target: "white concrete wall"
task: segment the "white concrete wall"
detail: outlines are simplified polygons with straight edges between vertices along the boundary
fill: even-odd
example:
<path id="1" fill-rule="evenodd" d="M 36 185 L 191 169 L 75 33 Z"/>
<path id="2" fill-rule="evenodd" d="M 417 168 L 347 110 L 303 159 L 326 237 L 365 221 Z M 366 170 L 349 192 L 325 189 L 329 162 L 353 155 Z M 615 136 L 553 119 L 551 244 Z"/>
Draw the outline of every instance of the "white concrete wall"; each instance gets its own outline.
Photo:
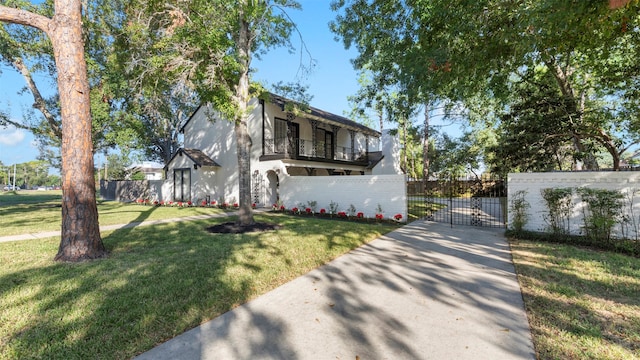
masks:
<path id="1" fill-rule="evenodd" d="M 397 135 L 395 136 L 391 135 L 389 130 L 384 130 L 381 139 L 381 150 L 384 157 L 372 170 L 372 175 L 395 174 L 401 174 L 403 173 L 400 167 L 400 143 Z"/>
<path id="2" fill-rule="evenodd" d="M 545 201 L 542 197 L 541 191 L 546 188 L 574 188 L 572 203 L 574 204 L 573 211 L 570 221 L 570 230 L 572 234 L 580 234 L 584 224 L 583 215 L 583 205 L 579 195 L 575 193 L 575 189 L 580 187 L 621 191 L 625 196 L 625 209 L 628 216 L 632 216 L 638 223 L 640 214 L 640 193 L 635 193 L 640 191 L 640 172 L 552 172 L 548 173 L 513 173 L 508 175 L 508 205 L 511 209 L 511 201 L 515 193 L 522 190 L 526 192 L 525 199 L 531 207 L 527 210 L 528 222 L 525 227 L 526 230 L 537 231 L 544 231 L 549 227 L 542 216 L 548 213 Z M 509 222 L 511 225 L 513 213 L 509 210 Z M 620 235 L 619 227 L 616 231 L 616 235 Z M 630 236 L 635 237 L 635 231 Z"/>
<path id="3" fill-rule="evenodd" d="M 317 212 L 322 208 L 329 212 L 329 206 L 332 201 L 338 204 L 339 211 L 347 211 L 352 203 L 355 207 L 357 212 L 363 212 L 366 217 L 375 217 L 376 209 L 379 203 L 382 208 L 385 218 L 391 218 L 396 214 L 402 214 L 403 220 L 407 220 L 406 205 L 406 183 L 404 175 L 375 175 L 353 176 L 314 176 L 310 177 L 281 175 L 280 182 L 280 193 L 281 199 L 287 209 L 298 207 L 301 203 L 306 205 L 310 201 L 317 201 Z"/>

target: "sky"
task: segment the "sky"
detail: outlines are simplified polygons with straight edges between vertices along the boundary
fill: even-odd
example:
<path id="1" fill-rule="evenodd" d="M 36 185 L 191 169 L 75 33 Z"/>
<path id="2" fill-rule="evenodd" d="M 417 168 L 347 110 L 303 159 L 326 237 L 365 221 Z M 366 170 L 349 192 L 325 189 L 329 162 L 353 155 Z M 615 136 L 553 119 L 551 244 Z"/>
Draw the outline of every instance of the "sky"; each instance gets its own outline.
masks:
<path id="1" fill-rule="evenodd" d="M 255 70 L 252 80 L 268 85 L 278 83 L 298 82 L 309 87 L 307 93 L 313 96 L 310 105 L 329 112 L 344 116 L 350 107 L 346 97 L 356 94 L 359 87 L 357 80 L 358 74 L 352 67 L 350 60 L 357 56 L 356 50 L 346 50 L 342 43 L 334 40 L 335 36 L 329 29 L 328 24 L 337 15 L 330 10 L 329 1 L 323 0 L 299 0 L 303 10 L 288 10 L 288 14 L 297 25 L 300 35 L 294 33 L 291 39 L 296 51 L 292 54 L 286 49 L 273 49 L 259 60 L 254 59 L 252 66 Z M 0 109 L 10 112 L 12 118 L 20 120 L 23 116 L 23 110 L 31 107 L 33 99 L 28 91 L 21 95 L 16 95 L 25 85 L 23 77 L 5 65 L 0 65 Z M 32 136 L 28 131 L 12 128 L 4 129 L 0 127 L 0 161 L 6 165 L 34 160 L 39 155 Z M 300 79 L 298 70 L 301 62 L 308 64 L 309 58 L 305 52 L 301 53 L 301 36 L 316 64 L 312 73 L 305 78 Z M 51 80 L 44 76 L 36 74 L 35 79 L 45 96 L 50 95 L 54 86 Z"/>

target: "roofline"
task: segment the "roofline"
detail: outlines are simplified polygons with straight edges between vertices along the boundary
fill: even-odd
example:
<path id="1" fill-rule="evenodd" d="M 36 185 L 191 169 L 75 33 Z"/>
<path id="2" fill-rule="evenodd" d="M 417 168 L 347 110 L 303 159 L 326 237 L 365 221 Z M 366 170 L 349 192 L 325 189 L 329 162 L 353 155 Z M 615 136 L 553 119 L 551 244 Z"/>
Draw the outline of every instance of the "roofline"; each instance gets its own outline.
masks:
<path id="1" fill-rule="evenodd" d="M 327 123 L 339 125 L 356 130 L 367 133 L 374 136 L 381 137 L 382 133 L 365 125 L 356 122 L 343 116 L 337 115 L 321 109 L 308 105 L 303 105 L 309 108 L 310 112 L 302 112 L 297 116 L 308 118 L 314 120 L 319 120 Z M 296 104 L 300 104 L 300 102 L 286 98 L 270 92 L 265 92 L 269 97 L 270 102 L 277 105 L 281 105 L 276 100 L 279 99 L 283 102 L 290 102 Z M 321 116 L 324 114 L 329 116 Z M 336 118 L 334 120 L 330 118 Z"/>
<path id="2" fill-rule="evenodd" d="M 312 106 L 308 106 L 311 113 L 303 112 L 298 116 L 333 124 L 346 128 L 350 128 L 373 136 L 380 137 L 382 136 L 381 132 L 373 129 L 365 125 L 358 123 L 343 116 L 337 115 Z M 298 104 L 301 103 L 269 92 L 265 92 L 269 97 L 268 101 L 273 104 L 279 105 L 276 99 L 280 99 L 280 101 Z M 184 133 L 184 130 L 188 123 L 192 120 L 195 115 L 205 104 L 200 104 L 185 123 L 179 130 L 180 133 Z M 254 98 L 261 100 L 265 100 L 259 96 Z M 321 116 L 324 114 L 328 115 L 330 116 Z M 330 119 L 335 118 L 336 120 Z"/>
<path id="3" fill-rule="evenodd" d="M 204 104 L 200 104 L 194 111 L 190 116 L 183 126 L 179 129 L 179 133 L 184 133 L 184 129 L 186 126 L 192 119 L 195 115 L 200 109 L 203 105 Z"/>

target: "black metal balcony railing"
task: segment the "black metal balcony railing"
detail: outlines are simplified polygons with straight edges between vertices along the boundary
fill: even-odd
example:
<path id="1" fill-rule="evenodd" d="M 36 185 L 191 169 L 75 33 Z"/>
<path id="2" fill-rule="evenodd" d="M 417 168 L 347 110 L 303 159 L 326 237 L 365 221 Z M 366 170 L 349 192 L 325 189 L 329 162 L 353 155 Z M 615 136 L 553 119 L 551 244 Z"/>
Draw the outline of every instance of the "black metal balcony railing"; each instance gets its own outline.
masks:
<path id="1" fill-rule="evenodd" d="M 316 142 L 315 147 L 311 140 L 295 138 L 291 139 L 285 138 L 265 138 L 264 155 L 281 155 L 286 158 L 295 159 L 306 158 L 335 160 L 342 161 L 363 162 L 367 160 L 367 155 L 365 149 L 357 149 L 353 152 L 351 147 L 336 146 L 334 150 L 332 144 L 323 142 Z"/>

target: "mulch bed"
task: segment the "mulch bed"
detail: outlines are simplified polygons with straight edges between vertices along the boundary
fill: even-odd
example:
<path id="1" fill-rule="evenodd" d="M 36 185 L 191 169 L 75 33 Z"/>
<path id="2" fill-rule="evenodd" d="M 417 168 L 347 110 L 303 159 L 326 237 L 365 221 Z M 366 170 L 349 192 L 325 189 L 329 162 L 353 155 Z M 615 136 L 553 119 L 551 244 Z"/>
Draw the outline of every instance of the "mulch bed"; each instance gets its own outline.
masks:
<path id="1" fill-rule="evenodd" d="M 277 230 L 282 228 L 282 226 L 276 224 L 264 223 L 257 222 L 251 225 L 244 226 L 240 225 L 235 222 L 229 222 L 207 227 L 206 230 L 210 233 L 227 233 L 238 234 L 256 232 L 263 232 L 268 231 Z"/>

